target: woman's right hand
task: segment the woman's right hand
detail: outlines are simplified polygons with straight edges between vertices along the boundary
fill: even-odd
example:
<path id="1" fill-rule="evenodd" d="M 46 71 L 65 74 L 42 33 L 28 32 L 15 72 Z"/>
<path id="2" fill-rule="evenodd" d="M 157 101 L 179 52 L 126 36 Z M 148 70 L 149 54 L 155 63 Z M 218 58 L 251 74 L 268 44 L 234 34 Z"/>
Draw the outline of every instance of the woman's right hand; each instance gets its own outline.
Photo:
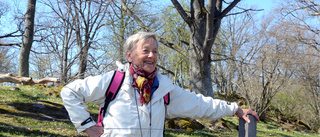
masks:
<path id="1" fill-rule="evenodd" d="M 94 125 L 96 126 L 91 126 L 91 127 L 85 130 L 86 134 L 91 137 L 99 137 L 103 134 L 104 130 L 104 128 L 100 126 Z"/>

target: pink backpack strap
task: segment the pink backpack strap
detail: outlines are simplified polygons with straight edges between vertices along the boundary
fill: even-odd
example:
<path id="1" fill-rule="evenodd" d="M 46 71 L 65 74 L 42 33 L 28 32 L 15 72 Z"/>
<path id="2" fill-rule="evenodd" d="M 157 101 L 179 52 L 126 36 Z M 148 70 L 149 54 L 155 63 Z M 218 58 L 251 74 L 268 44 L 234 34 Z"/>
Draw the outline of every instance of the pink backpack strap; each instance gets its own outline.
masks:
<path id="1" fill-rule="evenodd" d="M 109 104 L 116 96 L 117 95 L 120 88 L 123 82 L 125 73 L 124 72 L 116 71 L 114 73 L 109 86 L 105 94 L 106 96 L 104 107 L 101 107 L 100 105 L 98 118 L 97 125 L 99 126 L 103 126 L 102 122 L 104 115 L 105 117 L 106 110 Z"/>
<path id="2" fill-rule="evenodd" d="M 170 93 L 168 93 L 163 97 L 164 99 L 165 105 L 169 105 L 170 101 Z"/>

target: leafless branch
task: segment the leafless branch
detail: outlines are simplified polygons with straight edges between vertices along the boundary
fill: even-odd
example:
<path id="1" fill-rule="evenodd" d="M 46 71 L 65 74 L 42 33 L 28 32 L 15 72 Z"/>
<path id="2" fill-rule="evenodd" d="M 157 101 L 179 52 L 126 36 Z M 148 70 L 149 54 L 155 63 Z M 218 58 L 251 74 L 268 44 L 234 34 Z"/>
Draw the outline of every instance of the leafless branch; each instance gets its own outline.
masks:
<path id="1" fill-rule="evenodd" d="M 181 5 L 177 0 L 171 0 L 171 2 L 172 2 L 174 6 L 177 10 L 186 23 L 190 26 L 192 22 L 191 18 L 189 17 Z"/>
<path id="2" fill-rule="evenodd" d="M 236 5 L 239 1 L 240 3 L 240 0 L 235 0 L 229 5 L 228 6 L 228 7 L 222 11 L 222 12 L 219 16 L 219 18 L 222 18 L 226 16 L 228 12 L 229 13 L 231 10 L 232 9 L 236 6 Z"/>
<path id="3" fill-rule="evenodd" d="M 0 38 L 14 37 L 20 37 L 24 35 L 21 34 L 17 35 L 13 35 L 16 33 L 20 31 L 21 30 L 17 30 L 15 31 L 10 33 L 2 36 L 0 36 Z"/>

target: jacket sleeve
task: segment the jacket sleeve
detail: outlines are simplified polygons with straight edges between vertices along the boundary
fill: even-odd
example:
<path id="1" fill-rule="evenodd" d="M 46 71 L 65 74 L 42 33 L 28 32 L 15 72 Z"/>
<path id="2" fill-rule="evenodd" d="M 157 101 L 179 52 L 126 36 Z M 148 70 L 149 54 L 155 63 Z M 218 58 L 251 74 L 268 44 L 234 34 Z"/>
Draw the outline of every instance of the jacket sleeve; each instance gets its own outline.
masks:
<path id="1" fill-rule="evenodd" d="M 61 96 L 65 107 L 68 112 L 71 121 L 75 126 L 77 130 L 79 133 L 92 126 L 96 124 L 90 116 L 90 114 L 87 110 L 87 106 L 83 103 L 90 102 L 100 104 L 104 102 L 106 89 L 108 87 L 113 74 L 113 72 L 109 72 L 108 74 L 95 76 L 90 76 L 84 79 L 78 80 L 75 81 L 65 86 L 61 91 Z"/>
<path id="2" fill-rule="evenodd" d="M 201 94 L 195 94 L 197 93 L 187 91 L 178 86 L 174 85 L 174 89 L 170 92 L 170 103 L 167 107 L 167 117 L 169 118 L 180 117 L 187 117 L 196 119 L 200 118 L 204 118 L 209 119 L 211 120 L 220 118 L 226 116 L 231 116 L 235 115 L 236 111 L 237 111 L 238 107 L 237 103 L 232 103 L 217 99 L 214 99 L 210 97 L 205 97 Z"/>

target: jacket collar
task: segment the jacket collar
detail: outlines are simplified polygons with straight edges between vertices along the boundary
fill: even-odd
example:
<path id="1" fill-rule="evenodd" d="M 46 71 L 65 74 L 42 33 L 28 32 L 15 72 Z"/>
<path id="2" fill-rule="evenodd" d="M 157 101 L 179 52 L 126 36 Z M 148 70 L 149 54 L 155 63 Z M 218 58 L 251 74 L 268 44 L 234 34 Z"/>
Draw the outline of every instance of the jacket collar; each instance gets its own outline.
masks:
<path id="1" fill-rule="evenodd" d="M 174 85 L 171 79 L 169 78 L 165 75 L 163 75 L 158 71 L 157 73 L 157 77 L 159 82 L 159 86 L 152 96 L 151 98 L 151 102 L 153 103 L 162 98 L 163 98 L 166 94 L 174 89 Z M 131 85 L 133 81 L 133 79 L 130 73 L 129 68 L 129 63 L 123 64 L 117 61 L 116 64 L 118 67 L 118 71 L 125 72 L 125 78 L 123 84 L 123 85 L 121 88 L 122 90 L 129 91 L 131 87 L 133 89 Z M 134 97 L 135 94 L 132 92 L 128 92 L 128 95 L 129 93 L 131 97 Z"/>

